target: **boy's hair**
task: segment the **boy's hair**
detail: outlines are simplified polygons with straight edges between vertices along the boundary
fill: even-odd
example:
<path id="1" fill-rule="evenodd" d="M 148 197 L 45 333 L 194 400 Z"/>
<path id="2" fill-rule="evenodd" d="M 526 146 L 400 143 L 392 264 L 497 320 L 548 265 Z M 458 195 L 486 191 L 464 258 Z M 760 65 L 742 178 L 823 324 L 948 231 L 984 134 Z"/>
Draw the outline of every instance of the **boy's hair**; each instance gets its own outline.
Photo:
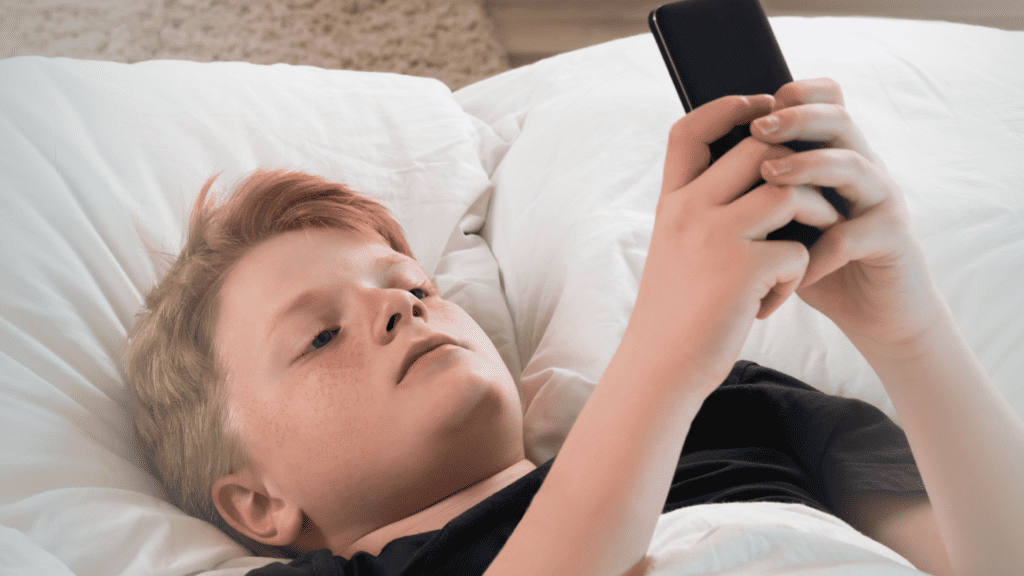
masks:
<path id="1" fill-rule="evenodd" d="M 138 446 L 159 478 L 171 502 L 193 516 L 209 521 L 252 549 L 254 543 L 238 534 L 222 519 L 214 506 L 210 491 L 215 480 L 246 465 L 248 456 L 228 424 L 223 365 L 217 361 L 213 338 L 219 310 L 219 292 L 229 271 L 251 248 L 277 234 L 298 229 L 331 228 L 367 234 L 379 234 L 395 251 L 413 257 L 400 227 L 383 206 L 350 190 L 347 186 L 301 172 L 258 170 L 242 181 L 226 201 L 218 206 L 209 193 L 216 175 L 207 180 L 194 203 L 185 246 L 164 277 L 145 298 L 145 305 L 127 338 L 124 362 L 128 384 L 132 394 L 134 428 Z"/>

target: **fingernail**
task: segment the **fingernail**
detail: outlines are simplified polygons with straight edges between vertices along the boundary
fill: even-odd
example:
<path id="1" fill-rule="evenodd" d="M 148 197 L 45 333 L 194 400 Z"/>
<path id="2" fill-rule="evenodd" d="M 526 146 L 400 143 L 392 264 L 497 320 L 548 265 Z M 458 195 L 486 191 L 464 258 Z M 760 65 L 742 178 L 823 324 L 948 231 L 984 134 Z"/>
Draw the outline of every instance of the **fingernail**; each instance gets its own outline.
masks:
<path id="1" fill-rule="evenodd" d="M 792 163 L 787 159 L 780 159 L 776 160 L 765 162 L 765 167 L 771 175 L 776 176 L 789 172 L 792 168 Z"/>
<path id="2" fill-rule="evenodd" d="M 770 134 L 778 130 L 781 125 L 780 119 L 776 115 L 771 115 L 755 120 L 754 124 L 757 129 L 764 134 Z"/>

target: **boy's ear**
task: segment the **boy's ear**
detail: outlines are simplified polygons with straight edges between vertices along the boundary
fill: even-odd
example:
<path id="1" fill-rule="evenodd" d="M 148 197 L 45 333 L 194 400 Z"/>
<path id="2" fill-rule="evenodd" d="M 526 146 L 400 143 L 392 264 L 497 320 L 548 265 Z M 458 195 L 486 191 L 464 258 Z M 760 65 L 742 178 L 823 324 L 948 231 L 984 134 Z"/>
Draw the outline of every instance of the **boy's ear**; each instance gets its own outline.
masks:
<path id="1" fill-rule="evenodd" d="M 230 473 L 216 480 L 210 490 L 214 504 L 223 519 L 233 528 L 243 535 L 257 542 L 272 546 L 291 546 L 299 537 L 303 531 L 304 513 L 295 504 L 267 489 L 257 476 L 247 468 Z"/>

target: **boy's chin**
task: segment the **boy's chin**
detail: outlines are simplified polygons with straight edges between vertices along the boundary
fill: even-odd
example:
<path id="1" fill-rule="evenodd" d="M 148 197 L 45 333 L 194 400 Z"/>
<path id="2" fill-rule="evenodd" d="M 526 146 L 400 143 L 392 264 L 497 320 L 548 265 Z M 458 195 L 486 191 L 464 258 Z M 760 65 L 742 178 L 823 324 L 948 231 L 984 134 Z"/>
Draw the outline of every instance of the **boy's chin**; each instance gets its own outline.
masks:
<path id="1" fill-rule="evenodd" d="M 520 398 L 510 375 L 506 369 L 503 374 L 485 374 L 473 373 L 449 374 L 450 379 L 440 379 L 433 382 L 429 386 L 437 386 L 436 394 L 432 394 L 417 408 L 432 420 L 431 425 L 440 437 L 467 439 L 502 436 L 507 434 L 507 429 L 517 429 L 520 436 L 522 429 L 522 412 Z"/>

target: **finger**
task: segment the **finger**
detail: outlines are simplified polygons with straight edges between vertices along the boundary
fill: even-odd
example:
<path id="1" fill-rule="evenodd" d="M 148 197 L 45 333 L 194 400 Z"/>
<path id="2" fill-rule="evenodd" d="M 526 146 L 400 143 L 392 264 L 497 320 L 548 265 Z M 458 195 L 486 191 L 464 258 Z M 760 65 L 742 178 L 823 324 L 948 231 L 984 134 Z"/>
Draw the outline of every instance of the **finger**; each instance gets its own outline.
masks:
<path id="1" fill-rule="evenodd" d="M 750 189 L 760 177 L 761 167 L 766 161 L 782 158 L 787 155 L 791 155 L 792 151 L 782 146 L 766 144 L 751 138 L 746 138 L 730 150 L 698 177 L 697 182 L 702 190 L 706 190 L 708 202 L 712 205 L 722 205 L 730 203 Z"/>
<path id="2" fill-rule="evenodd" d="M 669 136 L 662 189 L 662 194 L 677 190 L 689 183 L 707 169 L 711 159 L 709 144 L 719 139 L 737 125 L 747 123 L 770 112 L 774 98 L 769 95 L 754 95 L 752 96 L 728 96 L 717 99 L 692 110 L 672 126 Z"/>
<path id="3" fill-rule="evenodd" d="M 819 78 L 794 81 L 786 84 L 776 91 L 773 112 L 786 108 L 802 104 L 819 103 L 845 105 L 841 87 L 837 82 L 829 78 Z"/>
<path id="4" fill-rule="evenodd" d="M 804 275 L 809 261 L 809 254 L 806 248 L 799 242 L 784 241 L 768 241 L 760 243 L 761 260 L 775 273 L 769 280 L 771 287 L 761 299 L 760 307 L 756 317 L 763 320 L 772 314 L 799 286 Z"/>
<path id="5" fill-rule="evenodd" d="M 766 183 L 735 201 L 726 209 L 748 239 L 764 240 L 768 234 L 795 220 L 813 227 L 825 229 L 840 221 L 841 217 L 834 207 L 813 187 L 805 186 L 783 186 Z"/>
<path id="6" fill-rule="evenodd" d="M 831 104 L 806 104 L 792 107 L 755 120 L 751 124 L 751 136 L 759 140 L 770 143 L 782 143 L 796 140 L 803 141 L 823 142 L 835 147 L 852 149 L 873 160 L 874 154 L 861 131 L 851 118 L 845 108 Z"/>
<path id="7" fill-rule="evenodd" d="M 778 185 L 806 185 L 832 187 L 851 203 L 849 215 L 852 219 L 889 197 L 893 192 L 895 186 L 879 168 L 862 155 L 852 150 L 828 148 L 791 154 L 784 157 L 767 160 L 762 164 L 760 173 L 766 182 Z"/>
<path id="8" fill-rule="evenodd" d="M 788 299 L 797 288 L 798 280 L 794 280 L 778 285 L 771 290 L 767 296 L 761 300 L 759 311 L 756 315 L 756 319 L 766 319 Z"/>
<path id="9" fill-rule="evenodd" d="M 863 260 L 885 253 L 890 242 L 887 238 L 896 224 L 891 222 L 883 211 L 876 210 L 856 219 L 846 221 L 829 228 L 812 247 L 810 253 L 810 262 L 798 288 L 808 287 L 853 261 Z"/>

